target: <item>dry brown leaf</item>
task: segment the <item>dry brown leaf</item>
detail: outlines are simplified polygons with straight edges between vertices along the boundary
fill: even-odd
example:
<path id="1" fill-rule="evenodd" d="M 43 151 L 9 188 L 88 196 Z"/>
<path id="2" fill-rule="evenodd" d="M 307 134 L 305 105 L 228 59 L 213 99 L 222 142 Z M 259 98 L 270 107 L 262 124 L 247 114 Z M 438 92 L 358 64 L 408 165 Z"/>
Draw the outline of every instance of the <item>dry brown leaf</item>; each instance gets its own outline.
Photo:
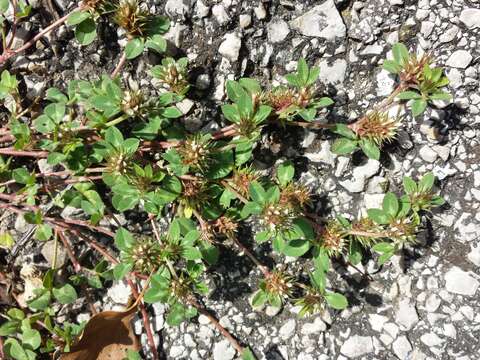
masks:
<path id="1" fill-rule="evenodd" d="M 131 321 L 136 311 L 136 304 L 135 304 L 124 312 L 110 311 L 104 311 L 93 316 L 88 322 L 85 327 L 82 335 L 78 342 L 73 345 L 69 353 L 62 354 L 59 360 L 121 360 L 125 358 L 128 350 L 138 351 L 141 347 L 132 327 Z"/>

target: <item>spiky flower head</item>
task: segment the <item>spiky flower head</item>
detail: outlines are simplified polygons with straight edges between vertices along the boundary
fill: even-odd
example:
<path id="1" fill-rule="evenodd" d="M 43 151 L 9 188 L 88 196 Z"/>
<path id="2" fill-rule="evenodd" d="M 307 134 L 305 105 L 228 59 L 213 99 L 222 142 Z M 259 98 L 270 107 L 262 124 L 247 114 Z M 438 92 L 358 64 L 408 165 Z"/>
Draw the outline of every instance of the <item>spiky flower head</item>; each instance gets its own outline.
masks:
<path id="1" fill-rule="evenodd" d="M 132 263 L 133 267 L 133 270 L 143 274 L 149 274 L 157 268 L 161 262 L 161 254 L 162 252 L 158 242 L 149 237 L 142 237 L 137 239 L 134 245 L 126 252 L 122 254 L 123 259 L 128 262 Z"/>
<path id="2" fill-rule="evenodd" d="M 185 300 L 190 296 L 191 292 L 191 286 L 193 285 L 191 279 L 187 276 L 185 276 L 182 272 L 178 278 L 179 279 L 172 279 L 171 284 L 171 290 L 176 299 L 183 300 Z"/>
<path id="3" fill-rule="evenodd" d="M 206 170 L 210 162 L 209 154 L 211 154 L 212 146 L 211 140 L 208 136 L 196 135 L 185 140 L 177 149 L 182 159 L 183 164 L 190 167 L 194 171 L 198 171 L 202 172 Z"/>
<path id="4" fill-rule="evenodd" d="M 419 84 L 423 79 L 423 70 L 425 65 L 429 65 L 432 63 L 432 59 L 431 55 L 427 54 L 423 54 L 419 59 L 416 54 L 411 54 L 408 60 L 404 65 L 399 75 L 401 81 L 412 84 Z"/>
<path id="5" fill-rule="evenodd" d="M 313 288 L 309 287 L 306 292 L 304 296 L 300 298 L 295 301 L 295 305 L 301 307 L 299 314 L 299 316 L 303 317 L 307 315 L 321 313 L 324 309 L 324 300 L 322 296 Z"/>
<path id="6" fill-rule="evenodd" d="M 265 206 L 262 213 L 260 218 L 260 222 L 264 225 L 267 230 L 278 231 L 282 231 L 291 228 L 293 222 L 297 217 L 297 213 L 289 206 L 283 204 L 277 203 L 270 203 Z"/>
<path id="7" fill-rule="evenodd" d="M 252 167 L 244 167 L 246 168 L 241 168 L 234 171 L 231 181 L 235 190 L 241 195 L 248 198 L 249 191 L 249 187 L 252 182 L 259 180 L 260 176 Z"/>
<path id="8" fill-rule="evenodd" d="M 383 231 L 379 227 L 374 221 L 367 217 L 363 217 L 358 220 L 352 223 L 352 231 L 356 232 L 360 234 L 363 233 L 367 234 L 371 233 L 374 234 Z M 355 239 L 356 238 L 363 246 L 368 247 L 372 246 L 379 238 L 374 236 L 362 235 L 356 235 Z"/>
<path id="9" fill-rule="evenodd" d="M 261 285 L 264 291 L 271 295 L 276 295 L 282 298 L 287 298 L 292 296 L 293 282 L 294 278 L 283 271 L 279 270 L 272 270 L 269 274 L 263 281 Z"/>
<path id="10" fill-rule="evenodd" d="M 125 175 L 127 174 L 130 167 L 128 160 L 128 156 L 125 154 L 121 152 L 115 152 L 108 158 L 107 159 L 107 164 L 106 166 L 107 172 L 114 174 L 121 175 Z"/>
<path id="11" fill-rule="evenodd" d="M 283 86 L 279 86 L 273 88 L 270 90 L 263 93 L 261 97 L 261 101 L 265 104 L 271 107 L 277 114 L 277 115 L 281 115 L 289 111 L 291 107 L 296 105 L 296 93 L 293 89 Z"/>
<path id="12" fill-rule="evenodd" d="M 204 205 L 208 201 L 210 197 L 208 192 L 208 188 L 207 184 L 203 181 L 191 180 L 182 180 L 182 184 L 183 190 L 180 199 L 181 203 L 187 208 L 196 209 L 200 206 Z"/>
<path id="13" fill-rule="evenodd" d="M 386 142 L 390 142 L 396 135 L 400 122 L 399 118 L 392 118 L 386 112 L 372 111 L 356 122 L 352 126 L 352 130 L 361 138 L 365 138 L 371 140 L 379 146 Z"/>
<path id="14" fill-rule="evenodd" d="M 213 224 L 216 233 L 225 237 L 229 238 L 234 237 L 238 227 L 238 223 L 234 220 L 231 218 L 227 216 L 220 216 Z"/>
<path id="15" fill-rule="evenodd" d="M 176 61 L 172 57 L 168 57 L 163 59 L 161 65 L 158 65 L 152 68 L 151 72 L 154 77 L 160 80 L 167 89 L 179 95 L 185 95 L 188 91 L 190 86 L 187 77 L 187 70 L 188 62 L 187 58 L 181 58 Z"/>
<path id="16" fill-rule="evenodd" d="M 106 1 L 104 0 L 83 0 L 82 3 L 84 8 L 88 11 L 100 13 L 103 12 L 104 9 L 106 5 Z"/>
<path id="17" fill-rule="evenodd" d="M 147 12 L 141 9 L 137 0 L 120 0 L 117 5 L 113 18 L 114 22 L 125 30 L 129 36 L 144 36 L 146 31 L 147 26 L 149 21 L 150 14 Z"/>
<path id="18" fill-rule="evenodd" d="M 304 186 L 300 184 L 291 183 L 284 187 L 281 191 L 279 203 L 283 205 L 287 206 L 293 209 L 300 214 L 304 211 L 305 206 L 309 205 L 311 201 L 310 197 L 310 193 L 309 189 Z"/>
<path id="19" fill-rule="evenodd" d="M 141 91 L 137 89 L 132 89 L 125 92 L 122 100 L 121 107 L 123 112 L 129 115 L 139 114 L 143 105 L 145 101 L 145 97 Z"/>
<path id="20" fill-rule="evenodd" d="M 388 235 L 393 241 L 402 244 L 409 243 L 414 244 L 417 239 L 415 235 L 416 233 L 416 226 L 414 222 L 409 218 L 400 218 L 395 220 L 389 224 Z"/>
<path id="21" fill-rule="evenodd" d="M 336 220 L 332 220 L 325 225 L 322 231 L 319 236 L 321 241 L 321 245 L 327 252 L 328 256 L 338 256 L 342 252 L 346 245 L 346 233 L 344 227 Z"/>

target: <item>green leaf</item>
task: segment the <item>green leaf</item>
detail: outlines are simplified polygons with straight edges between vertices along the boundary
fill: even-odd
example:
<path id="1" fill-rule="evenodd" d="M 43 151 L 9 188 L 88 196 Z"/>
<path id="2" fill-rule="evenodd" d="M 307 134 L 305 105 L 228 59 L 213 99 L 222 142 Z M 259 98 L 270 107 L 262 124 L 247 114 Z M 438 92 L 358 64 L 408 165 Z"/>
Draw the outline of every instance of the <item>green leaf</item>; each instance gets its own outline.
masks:
<path id="1" fill-rule="evenodd" d="M 391 192 L 390 192 L 385 195 L 385 196 L 383 200 L 383 211 L 388 214 L 392 217 L 396 217 L 397 214 L 399 209 L 399 203 L 397 198 L 395 194 Z"/>
<path id="2" fill-rule="evenodd" d="M 241 96 L 246 93 L 245 91 L 239 83 L 235 81 L 231 80 L 227 80 L 226 85 L 226 90 L 228 98 L 233 102 L 238 102 Z"/>
<path id="3" fill-rule="evenodd" d="M 252 307 L 257 308 L 264 306 L 268 299 L 268 294 L 265 292 L 261 290 L 257 290 L 257 291 L 253 297 L 251 303 Z"/>
<path id="4" fill-rule="evenodd" d="M 256 233 L 255 238 L 255 240 L 259 243 L 263 243 L 269 240 L 272 236 L 272 235 L 269 231 L 265 230 L 267 231 L 263 231 Z"/>
<path id="5" fill-rule="evenodd" d="M 40 241 L 46 241 L 50 239 L 52 237 L 53 233 L 52 228 L 47 224 L 40 224 L 42 225 L 38 225 L 35 231 L 35 238 Z"/>
<path id="6" fill-rule="evenodd" d="M 4 233 L 0 233 L 0 248 L 4 248 L 9 249 L 13 246 L 15 242 L 13 238 L 10 233 L 6 232 Z"/>
<path id="7" fill-rule="evenodd" d="M 348 256 L 348 260 L 354 265 L 356 265 L 360 263 L 362 259 L 363 255 L 362 254 L 362 248 L 358 242 L 359 241 L 350 241 L 349 248 Z"/>
<path id="8" fill-rule="evenodd" d="M 394 245 L 390 243 L 382 242 L 383 243 L 378 243 L 373 246 L 372 249 L 377 252 L 380 253 L 389 253 L 394 251 Z"/>
<path id="9" fill-rule="evenodd" d="M 132 270 L 133 266 L 133 264 L 127 263 L 118 263 L 113 269 L 113 275 L 115 280 L 120 280 L 124 278 L 126 274 L 130 272 Z"/>
<path id="10" fill-rule="evenodd" d="M 421 192 L 429 192 L 433 187 L 435 179 L 435 177 L 432 172 L 428 172 L 430 173 L 425 174 L 419 182 L 418 185 L 418 190 Z"/>
<path id="11" fill-rule="evenodd" d="M 9 6 L 9 0 L 0 0 L 0 14 L 2 14 L 6 12 L 8 10 Z"/>
<path id="12" fill-rule="evenodd" d="M 265 119 L 267 119 L 270 114 L 272 110 L 272 108 L 268 106 L 264 105 L 260 105 L 260 106 L 256 112 L 254 118 L 254 120 L 257 125 L 262 123 Z"/>
<path id="13" fill-rule="evenodd" d="M 235 148 L 235 166 L 239 166 L 247 162 L 251 159 L 252 155 L 253 147 L 252 143 L 249 141 L 245 141 L 238 143 L 236 147 Z"/>
<path id="14" fill-rule="evenodd" d="M 421 99 L 417 99 L 413 101 L 411 105 L 412 113 L 414 117 L 418 116 L 424 112 L 427 106 L 427 102 L 425 100 Z"/>
<path id="15" fill-rule="evenodd" d="M 171 106 L 161 110 L 160 115 L 166 118 L 171 118 L 173 119 L 181 117 L 183 115 L 181 111 L 176 107 L 175 106 Z"/>
<path id="16" fill-rule="evenodd" d="M 369 218 L 378 224 L 389 224 L 390 222 L 390 218 L 383 210 L 379 209 L 368 209 L 367 212 Z"/>
<path id="17" fill-rule="evenodd" d="M 257 203 L 264 204 L 268 201 L 267 196 L 265 189 L 256 181 L 252 182 L 249 187 L 249 192 L 251 197 L 253 201 Z"/>
<path id="18" fill-rule="evenodd" d="M 59 89 L 55 88 L 49 88 L 46 93 L 46 98 L 51 101 L 56 102 L 64 103 L 68 102 L 68 99 Z"/>
<path id="19" fill-rule="evenodd" d="M 403 179 L 403 183 L 404 189 L 407 194 L 412 194 L 416 192 L 417 192 L 417 185 L 414 180 L 407 176 L 406 175 Z"/>
<path id="20" fill-rule="evenodd" d="M 75 289 L 72 285 L 68 284 L 65 284 L 65 285 L 59 288 L 54 288 L 52 291 L 53 295 L 57 301 L 58 301 L 62 304 L 69 304 L 74 302 L 77 298 L 77 293 Z"/>
<path id="21" fill-rule="evenodd" d="M 117 248 L 123 251 L 127 251 L 129 249 L 134 245 L 135 241 L 135 240 L 130 232 L 123 228 L 119 228 L 116 233 L 115 236 L 115 244 Z"/>
<path id="22" fill-rule="evenodd" d="M 77 40 L 82 45 L 88 45 L 93 42 L 96 36 L 96 25 L 93 19 L 92 18 L 88 18 L 83 21 L 76 26 L 75 31 L 75 36 Z"/>
<path id="23" fill-rule="evenodd" d="M 297 77 L 298 81 L 301 86 L 306 86 L 308 82 L 309 74 L 309 69 L 305 59 L 301 57 L 298 61 L 297 66 Z"/>
<path id="24" fill-rule="evenodd" d="M 251 96 L 248 93 L 244 92 L 240 97 L 237 102 L 238 110 L 240 114 L 241 118 L 246 119 L 251 119 L 251 118 L 253 114 L 253 104 Z"/>
<path id="25" fill-rule="evenodd" d="M 14 180 L 18 183 L 23 184 L 31 184 L 35 182 L 35 178 L 29 173 L 27 169 L 22 167 L 23 168 L 17 168 L 12 171 L 12 176 Z"/>
<path id="26" fill-rule="evenodd" d="M 243 88 L 247 89 L 250 93 L 254 94 L 259 93 L 262 91 L 261 87 L 258 81 L 254 79 L 248 78 L 240 78 L 238 82 Z"/>
<path id="27" fill-rule="evenodd" d="M 333 132 L 342 136 L 348 139 L 355 140 L 357 139 L 357 136 L 355 132 L 353 131 L 345 124 L 338 123 L 332 128 L 332 132 Z"/>
<path id="28" fill-rule="evenodd" d="M 400 72 L 402 68 L 398 63 L 392 60 L 385 60 L 382 66 L 383 68 L 384 69 L 391 73 L 396 74 Z"/>
<path id="29" fill-rule="evenodd" d="M 367 156 L 368 157 L 372 159 L 379 160 L 380 158 L 380 150 L 379 148 L 373 140 L 367 139 L 363 138 L 365 139 L 361 139 L 359 143 L 360 147 L 362 150 Z"/>
<path id="30" fill-rule="evenodd" d="M 311 244 L 308 240 L 304 240 L 299 239 L 295 240 L 292 240 L 286 243 L 285 247 L 283 249 L 283 253 L 288 256 L 295 257 L 299 257 L 303 255 L 310 249 Z"/>
<path id="31" fill-rule="evenodd" d="M 292 162 L 290 161 L 286 161 L 284 162 L 278 166 L 277 172 L 277 176 L 279 183 L 281 186 L 285 186 L 292 180 L 294 175 L 295 169 Z"/>
<path id="32" fill-rule="evenodd" d="M 431 200 L 430 199 L 430 204 L 434 206 L 440 206 L 444 204 L 445 204 L 445 200 L 440 196 L 433 196 Z"/>
<path id="33" fill-rule="evenodd" d="M 51 299 L 51 292 L 43 288 L 40 289 L 35 289 L 37 290 L 35 298 L 27 302 L 28 305 L 31 309 L 36 310 L 43 310 L 49 306 Z"/>
<path id="34" fill-rule="evenodd" d="M 310 278 L 310 282 L 315 288 L 321 292 L 325 291 L 326 283 L 326 272 L 322 270 L 318 269 L 317 268 L 314 272 L 309 274 Z"/>
<path id="35" fill-rule="evenodd" d="M 335 308 L 333 309 L 341 310 L 345 309 L 348 305 L 348 301 L 344 295 L 337 293 L 331 292 L 325 294 L 325 299 L 330 307 Z"/>
<path id="36" fill-rule="evenodd" d="M 125 49 L 126 58 L 128 59 L 132 59 L 138 57 L 143 52 L 144 48 L 144 40 L 141 38 L 133 38 L 126 44 Z"/>
<path id="37" fill-rule="evenodd" d="M 16 360 L 31 360 L 23 348 L 17 340 L 13 338 L 9 338 L 5 341 L 4 346 L 4 348 L 6 355 L 11 357 Z"/>
<path id="38" fill-rule="evenodd" d="M 438 91 L 434 93 L 429 95 L 429 99 L 432 100 L 450 100 L 452 97 L 452 95 L 448 93 L 442 91 Z"/>
<path id="39" fill-rule="evenodd" d="M 378 265 L 380 266 L 382 265 L 391 258 L 394 254 L 394 252 L 386 252 L 379 256 L 378 261 Z"/>
<path id="40" fill-rule="evenodd" d="M 41 344 L 41 337 L 39 331 L 29 328 L 31 329 L 25 329 L 22 334 L 22 343 L 23 345 L 31 350 L 35 350 L 39 348 Z"/>
<path id="41" fill-rule="evenodd" d="M 141 356 L 140 356 L 139 352 L 129 349 L 127 351 L 127 355 L 126 359 L 122 359 L 125 360 L 142 360 Z"/>
<path id="42" fill-rule="evenodd" d="M 148 39 L 145 43 L 145 47 L 156 51 L 156 52 L 161 54 L 165 52 L 167 47 L 167 43 L 165 39 L 160 35 L 157 34 Z"/>
<path id="43" fill-rule="evenodd" d="M 415 91 L 403 91 L 398 94 L 397 97 L 398 98 L 402 100 L 419 99 L 421 99 L 422 98 L 420 94 Z"/>
<path id="44" fill-rule="evenodd" d="M 409 58 L 409 52 L 405 45 L 401 43 L 397 43 L 393 45 L 392 49 L 393 55 L 395 62 L 403 66 L 404 65 L 408 62 Z"/>
<path id="45" fill-rule="evenodd" d="M 234 123 L 238 124 L 240 121 L 240 116 L 238 110 L 236 106 L 231 104 L 226 104 L 221 106 L 222 112 L 226 119 Z"/>
<path id="46" fill-rule="evenodd" d="M 66 23 L 69 25 L 75 25 L 79 24 L 85 20 L 91 17 L 91 15 L 89 12 L 85 11 L 73 11 L 67 19 Z"/>
<path id="47" fill-rule="evenodd" d="M 256 358 L 251 349 L 247 347 L 247 348 L 244 349 L 242 353 L 242 360 L 256 360 Z"/>
<path id="48" fill-rule="evenodd" d="M 350 139 L 344 138 L 339 138 L 341 139 L 336 139 L 331 148 L 331 151 L 336 154 L 342 155 L 343 154 L 349 154 L 351 153 L 357 148 L 358 142 Z"/>
<path id="49" fill-rule="evenodd" d="M 114 126 L 110 126 L 105 132 L 105 140 L 118 150 L 122 147 L 124 140 L 124 138 L 120 130 Z"/>

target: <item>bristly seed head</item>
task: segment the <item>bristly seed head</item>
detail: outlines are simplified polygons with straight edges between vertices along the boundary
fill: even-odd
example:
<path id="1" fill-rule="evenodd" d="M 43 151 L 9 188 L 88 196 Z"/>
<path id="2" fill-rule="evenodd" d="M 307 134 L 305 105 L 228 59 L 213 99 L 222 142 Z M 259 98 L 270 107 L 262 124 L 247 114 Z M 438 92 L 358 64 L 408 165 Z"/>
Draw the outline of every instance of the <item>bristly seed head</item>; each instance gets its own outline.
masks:
<path id="1" fill-rule="evenodd" d="M 333 220 L 326 224 L 322 231 L 320 235 L 321 245 L 327 252 L 329 256 L 338 256 L 342 252 L 346 245 L 345 231 L 342 225 L 336 220 Z"/>
<path id="2" fill-rule="evenodd" d="M 396 135 L 400 123 L 399 118 L 393 118 L 389 117 L 388 113 L 376 111 L 372 111 L 355 123 L 353 124 L 352 129 L 359 137 L 368 139 L 374 142 L 379 146 L 386 142 L 390 142 Z"/>
<path id="3" fill-rule="evenodd" d="M 148 23 L 150 14 L 147 12 L 141 9 L 137 1 L 138 0 L 120 0 L 116 8 L 115 13 L 113 17 L 114 22 L 124 29 L 130 36 L 141 36 L 145 35 L 146 28 Z"/>
<path id="4" fill-rule="evenodd" d="M 190 167 L 194 171 L 199 171 L 201 172 L 206 171 L 210 162 L 209 156 L 211 152 L 211 141 L 206 137 L 197 135 L 188 139 L 181 144 L 177 149 L 178 152 L 182 158 L 183 164 Z"/>
<path id="5" fill-rule="evenodd" d="M 161 250 L 159 244 L 151 238 L 144 237 L 137 240 L 133 247 L 125 254 L 125 259 L 133 264 L 133 270 L 139 272 L 143 274 L 148 274 L 158 267 L 161 262 Z"/>
<path id="6" fill-rule="evenodd" d="M 265 289 L 269 294 L 273 294 L 278 295 L 282 297 L 288 298 L 292 295 L 293 281 L 293 277 L 288 275 L 284 272 L 277 270 L 273 270 L 275 271 L 270 272 L 269 276 L 265 278 Z"/>
<path id="7" fill-rule="evenodd" d="M 234 189 L 238 192 L 244 197 L 248 197 L 250 184 L 254 181 L 256 181 L 260 178 L 259 174 L 254 171 L 251 167 L 248 167 L 235 170 L 232 177 L 232 182 L 234 185 Z"/>

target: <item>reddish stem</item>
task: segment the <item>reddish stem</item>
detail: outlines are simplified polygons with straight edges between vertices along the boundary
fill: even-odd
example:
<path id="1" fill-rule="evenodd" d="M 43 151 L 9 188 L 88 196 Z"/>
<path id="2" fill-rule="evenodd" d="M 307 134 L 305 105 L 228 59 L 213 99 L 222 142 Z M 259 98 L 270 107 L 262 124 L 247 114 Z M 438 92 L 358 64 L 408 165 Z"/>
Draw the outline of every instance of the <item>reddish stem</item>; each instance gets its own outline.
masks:
<path id="1" fill-rule="evenodd" d="M 22 52 L 26 50 L 32 46 L 41 38 L 47 34 L 51 31 L 63 24 L 73 12 L 83 9 L 83 5 L 74 9 L 70 12 L 64 16 L 60 18 L 42 30 L 36 35 L 22 46 L 20 48 L 13 50 L 8 49 L 4 49 L 4 53 L 0 57 L 0 64 L 2 64 L 10 58 L 17 55 Z"/>
<path id="2" fill-rule="evenodd" d="M 152 354 L 151 354 L 154 360 L 158 360 L 159 358 L 158 352 L 155 343 L 151 326 L 149 319 L 148 314 L 142 301 L 137 302 L 141 312 L 145 330 L 146 330 L 147 340 L 149 344 Z M 134 296 L 136 300 L 140 296 L 135 285 L 131 280 L 127 280 L 127 282 L 131 288 L 133 296 Z"/>

